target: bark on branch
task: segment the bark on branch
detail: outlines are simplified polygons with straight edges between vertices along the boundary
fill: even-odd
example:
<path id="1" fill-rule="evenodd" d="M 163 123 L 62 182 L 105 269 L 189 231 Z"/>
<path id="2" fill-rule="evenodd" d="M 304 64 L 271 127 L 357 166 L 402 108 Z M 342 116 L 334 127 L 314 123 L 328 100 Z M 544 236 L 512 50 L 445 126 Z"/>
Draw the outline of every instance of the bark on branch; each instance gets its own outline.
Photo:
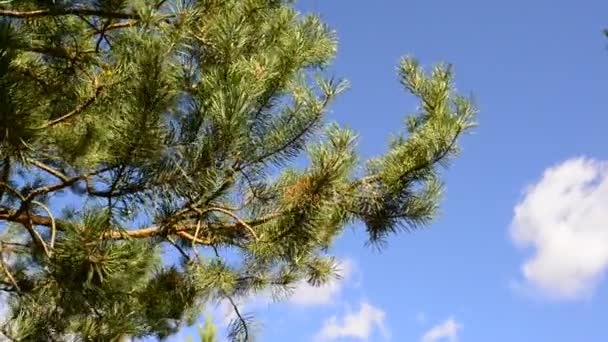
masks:
<path id="1" fill-rule="evenodd" d="M 54 16 L 72 15 L 87 16 L 92 16 L 111 19 L 140 19 L 140 15 L 134 13 L 107 11 L 88 8 L 65 8 L 63 9 L 57 9 L 49 10 L 51 9 L 38 10 L 24 11 L 0 9 L 0 17 L 5 17 L 23 19 L 27 19 Z"/>
<path id="2" fill-rule="evenodd" d="M 168 232 L 161 226 L 156 225 L 144 228 L 133 230 L 115 230 L 106 232 L 104 238 L 110 240 L 121 240 L 135 238 L 149 238 L 164 235 L 168 233 L 177 235 L 188 240 L 201 244 L 209 244 L 209 240 L 196 237 L 187 232 L 196 229 L 196 225 L 183 224 L 176 227 Z M 63 231 L 66 227 L 66 223 L 60 220 L 55 220 L 50 217 L 26 212 L 15 212 L 4 208 L 0 208 L 0 220 L 18 223 L 25 225 L 43 226 L 51 228 L 54 224 L 56 231 Z M 239 230 L 244 229 L 249 230 L 253 226 L 259 225 L 278 217 L 278 215 L 269 215 L 269 216 L 247 222 L 237 223 L 230 225 L 224 225 L 217 228 L 228 230 Z"/>

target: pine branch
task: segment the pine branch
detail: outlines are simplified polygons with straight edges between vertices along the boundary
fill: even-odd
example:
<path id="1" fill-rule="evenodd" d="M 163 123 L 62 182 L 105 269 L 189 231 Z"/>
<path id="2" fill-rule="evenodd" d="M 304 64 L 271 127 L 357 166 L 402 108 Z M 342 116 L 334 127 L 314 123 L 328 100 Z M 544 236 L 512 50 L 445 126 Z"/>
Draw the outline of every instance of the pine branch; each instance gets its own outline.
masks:
<path id="1" fill-rule="evenodd" d="M 335 36 L 318 16 L 301 16 L 289 1 L 239 0 L 176 3 L 168 0 L 130 1 L 64 1 L 56 7 L 37 1 L 4 3 L 0 0 L 0 20 L 9 23 L 0 28 L 10 49 L 4 68 L 8 109 L 5 126 L 5 156 L 0 159 L 0 226 L 16 227 L 16 236 L 27 241 L 0 244 L 0 291 L 13 291 L 19 316 L 8 323 L 20 324 L 18 334 L 26 334 L 35 340 L 89 339 L 106 341 L 110 336 L 167 337 L 206 301 L 216 299 L 230 301 L 235 312 L 228 336 L 238 341 L 253 339 L 253 322 L 238 306 L 238 296 L 269 289 L 289 291 L 293 283 L 308 277 L 311 283 L 322 282 L 330 265 L 321 259 L 345 225 L 358 218 L 376 231 L 367 230 L 371 237 L 394 231 L 399 222 L 419 224 L 431 216 L 441 184 L 435 174 L 453 154 L 460 124 L 467 130 L 468 100 L 452 96 L 448 74 L 439 68 L 428 78 L 412 63 L 402 65 L 402 77 L 421 102 L 422 115 L 408 123 L 408 134 L 391 144 L 391 150 L 360 177 L 350 177 L 358 159 L 349 132 L 328 129 L 321 144 L 316 143 L 329 102 L 346 87 L 345 83 L 309 77 L 323 69 L 336 54 Z M 203 262 L 196 269 L 169 265 L 162 254 L 170 242 L 183 257 L 194 262 L 203 251 L 216 252 L 210 263 Z M 220 245 L 237 258 L 234 263 L 222 261 L 216 249 Z M 307 150 L 310 164 L 302 171 L 296 158 Z M 58 114 L 41 113 L 41 106 L 59 110 Z M 99 123 L 92 117 L 98 110 L 105 112 Z M 152 222 L 145 227 L 136 224 L 142 221 Z"/>
<path id="2" fill-rule="evenodd" d="M 224 208 L 218 207 L 210 207 L 202 211 L 198 210 L 196 210 L 198 213 L 202 215 L 208 212 L 212 212 L 214 211 L 223 213 L 235 219 L 240 225 L 248 230 L 253 237 L 257 240 L 258 238 L 257 234 L 255 232 L 251 226 L 244 221 L 237 215 L 231 211 Z"/>
<path id="3" fill-rule="evenodd" d="M 456 144 L 458 139 L 462 133 L 462 129 L 458 129 L 455 133 L 447 147 L 437 155 L 435 157 L 420 163 L 409 169 L 400 176 L 400 181 L 408 177 L 415 173 L 430 167 L 440 162 L 446 158 L 453 149 Z M 364 184 L 368 184 L 376 181 L 380 179 L 380 175 L 372 175 L 365 177 L 361 178 L 352 182 L 348 188 L 350 190 L 355 188 Z"/>
<path id="4" fill-rule="evenodd" d="M 196 231 L 195 229 L 194 237 L 192 240 L 192 244 L 191 246 L 194 251 L 198 259 L 199 256 L 198 251 L 196 248 L 195 243 L 197 239 L 198 241 L 198 237 L 201 227 L 201 221 L 200 218 L 197 222 Z"/>
<path id="5" fill-rule="evenodd" d="M 37 196 L 60 190 L 70 186 L 80 181 L 89 179 L 89 178 L 111 170 L 116 166 L 112 166 L 110 167 L 106 167 L 99 170 L 94 171 L 84 174 L 76 176 L 55 184 L 45 186 L 35 189 L 28 194 L 27 197 L 23 198 L 22 201 L 28 203 L 32 200 Z"/>
<path id="6" fill-rule="evenodd" d="M 64 231 L 67 223 L 48 216 L 38 215 L 28 212 L 12 211 L 6 208 L 0 208 L 0 220 L 18 223 L 25 225 L 30 224 L 52 228 L 54 224 L 56 230 L 60 231 Z M 132 230 L 117 230 L 109 231 L 104 234 L 104 239 L 114 240 L 118 240 L 136 238 L 148 238 L 165 235 L 167 232 L 163 226 L 154 225 L 149 227 Z M 237 230 L 248 227 L 253 230 L 254 226 L 262 224 L 279 217 L 278 213 L 273 215 L 268 215 L 259 219 L 246 222 L 242 220 L 238 223 L 230 225 L 222 225 L 215 228 L 219 229 L 232 230 Z M 186 232 L 193 231 L 197 227 L 190 225 L 181 225 L 173 229 L 172 232 L 191 241 L 208 244 L 209 241 L 200 239 Z"/>
<path id="7" fill-rule="evenodd" d="M 198 207 L 209 205 L 213 200 L 220 196 L 222 192 L 226 191 L 234 182 L 234 177 L 230 177 L 224 181 L 213 193 L 208 196 L 202 196 L 196 199 L 192 199 L 170 218 L 168 219 L 168 223 L 172 223 L 190 213 L 197 210 Z"/>
<path id="8" fill-rule="evenodd" d="M 53 168 L 41 162 L 31 158 L 28 158 L 27 161 L 33 165 L 46 172 L 57 178 L 62 181 L 65 182 L 69 181 L 69 177 L 64 174 L 60 171 Z"/>
<path id="9" fill-rule="evenodd" d="M 67 60 L 74 61 L 81 55 L 97 53 L 93 50 L 76 51 L 71 53 L 70 55 L 70 51 L 66 49 L 61 47 L 37 46 L 22 46 L 18 48 L 21 52 L 22 51 L 41 54 L 58 58 L 62 58 Z"/>
<path id="10" fill-rule="evenodd" d="M 310 131 L 314 126 L 323 116 L 323 111 L 319 112 L 303 129 L 280 146 L 259 156 L 254 160 L 249 162 L 239 169 L 239 171 L 245 169 L 250 166 L 255 164 L 262 163 L 267 159 L 273 156 L 278 154 L 287 149 L 307 134 L 311 132 Z M 325 108 L 329 102 L 329 97 L 326 97 L 321 106 L 321 108 Z"/>
<path id="11" fill-rule="evenodd" d="M 75 109 L 67 113 L 56 119 L 50 121 L 37 128 L 39 129 L 46 129 L 56 125 L 64 122 L 75 116 L 79 115 L 92 105 L 97 99 L 102 91 L 103 87 L 100 86 L 96 87 L 95 95 L 90 98 L 84 103 L 79 106 Z"/>
<path id="12" fill-rule="evenodd" d="M 92 16 L 113 19 L 141 19 L 139 15 L 134 13 L 108 11 L 88 8 L 72 8 L 56 9 L 50 10 L 50 9 L 26 11 L 21 11 L 2 9 L 0 7 L 0 17 L 4 17 L 22 19 L 28 19 L 55 16 L 73 15 L 82 16 Z"/>

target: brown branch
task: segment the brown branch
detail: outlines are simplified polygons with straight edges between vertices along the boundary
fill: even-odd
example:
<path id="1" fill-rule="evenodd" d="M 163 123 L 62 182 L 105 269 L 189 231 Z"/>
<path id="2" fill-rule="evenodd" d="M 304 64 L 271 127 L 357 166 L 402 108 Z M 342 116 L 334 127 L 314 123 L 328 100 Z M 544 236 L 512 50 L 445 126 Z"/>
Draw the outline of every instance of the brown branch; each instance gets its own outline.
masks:
<path id="1" fill-rule="evenodd" d="M 12 187 L 7 183 L 0 181 L 0 188 L 3 188 L 7 190 L 11 193 L 17 197 L 21 200 L 24 201 L 25 199 L 22 194 Z"/>
<path id="2" fill-rule="evenodd" d="M 10 242 L 2 240 L 0 240 L 0 246 L 1 244 L 3 250 L 15 251 L 16 250 L 21 248 L 22 249 L 28 249 L 32 247 L 28 244 L 16 242 Z"/>
<path id="3" fill-rule="evenodd" d="M 257 241 L 258 237 L 256 233 L 251 226 L 241 219 L 240 217 L 229 210 L 219 207 L 210 207 L 198 213 L 202 214 L 213 211 L 220 212 L 232 217 L 233 218 L 243 227 L 247 229 Z"/>
<path id="4" fill-rule="evenodd" d="M 136 19 L 128 21 L 125 22 L 113 23 L 105 27 L 101 33 L 99 30 L 94 34 L 99 34 L 113 30 L 132 27 L 137 26 L 137 25 L 142 23 L 140 20 Z M 157 10 L 166 2 L 166 0 L 162 0 L 155 6 Z M 166 20 L 172 17 L 171 15 L 167 15 L 169 16 L 164 16 L 165 21 Z"/>
<path id="5" fill-rule="evenodd" d="M 234 179 L 231 177 L 223 181 L 221 186 L 217 189 L 209 196 L 205 198 L 199 197 L 200 198 L 190 200 L 183 208 L 176 212 L 173 216 L 169 221 L 169 223 L 175 222 L 181 218 L 185 215 L 193 211 L 200 211 L 199 206 L 205 206 L 209 204 L 225 190 L 231 186 L 234 182 Z"/>
<path id="6" fill-rule="evenodd" d="M 138 25 L 145 23 L 138 19 L 134 19 L 128 21 L 113 23 L 104 28 L 103 31 L 95 26 L 95 32 L 92 33 L 93 36 L 99 34 L 110 31 L 115 30 L 134 27 Z M 170 15 L 161 16 L 161 22 L 170 23 L 170 19 L 174 16 Z"/>
<path id="7" fill-rule="evenodd" d="M 87 54 L 95 53 L 97 51 L 93 50 L 77 51 L 72 52 L 64 48 L 60 47 L 38 46 L 30 46 L 21 46 L 17 48 L 21 51 L 40 54 L 41 54 L 57 58 L 62 58 L 67 60 L 76 61 L 78 57 Z"/>
<path id="8" fill-rule="evenodd" d="M 102 88 L 100 85 L 95 91 L 95 95 L 90 98 L 84 103 L 72 111 L 56 119 L 50 121 L 37 128 L 39 129 L 45 129 L 61 123 L 71 118 L 82 113 L 96 101 L 98 97 L 101 92 Z"/>
<path id="9" fill-rule="evenodd" d="M 88 195 L 97 197 L 106 198 L 118 197 L 136 193 L 144 190 L 145 186 L 141 184 L 128 184 L 120 189 L 100 190 L 95 189 L 89 181 L 87 184 L 87 191 Z"/>
<path id="10" fill-rule="evenodd" d="M 29 158 L 26 160 L 33 165 L 44 171 L 65 182 L 69 181 L 69 177 L 64 174 L 60 171 L 53 168 L 39 161 Z"/>
<path id="11" fill-rule="evenodd" d="M 108 171 L 114 168 L 114 166 L 112 166 L 73 177 L 59 183 L 41 187 L 36 189 L 29 193 L 26 197 L 21 200 L 24 202 L 28 202 L 32 200 L 36 196 L 60 190 L 69 186 L 70 186 L 79 181 L 88 179 L 88 178 Z"/>
<path id="12" fill-rule="evenodd" d="M 194 243 L 206 245 L 212 245 L 212 241 L 208 239 L 202 240 L 204 239 L 196 238 L 190 234 L 185 231 L 177 231 L 176 234 L 177 235 Z"/>
<path id="13" fill-rule="evenodd" d="M 194 236 L 194 239 L 192 239 L 192 247 L 195 252 L 198 260 L 199 257 L 198 250 L 196 250 L 195 243 L 195 242 L 198 238 L 201 226 L 201 219 L 197 220 L 197 224 Z"/>
<path id="14" fill-rule="evenodd" d="M 140 15 L 133 13 L 117 12 L 93 9 L 89 8 L 64 8 L 66 9 L 41 10 L 23 11 L 0 9 L 0 17 L 4 17 L 25 19 L 38 18 L 52 16 L 74 15 L 83 16 L 92 16 L 113 19 L 140 19 Z"/>
<path id="15" fill-rule="evenodd" d="M 18 223 L 25 224 L 31 219 L 32 224 L 41 226 L 52 227 L 53 223 L 53 218 L 45 216 L 30 213 L 28 220 L 28 213 L 24 211 L 12 210 L 0 207 L 0 220 Z M 128 237 L 135 238 L 142 238 L 160 235 L 162 229 L 158 226 L 154 225 L 149 227 L 134 230 L 109 232 L 108 238 L 117 239 Z M 218 226 L 219 229 L 233 230 L 240 229 L 244 227 L 242 223 L 244 223 L 251 228 L 268 222 L 281 216 L 283 214 L 275 213 L 250 221 L 243 221 L 235 224 Z M 66 223 L 60 220 L 55 220 L 56 229 L 59 231 L 65 230 Z M 195 226 L 182 226 L 175 229 L 176 232 L 190 230 L 194 230 Z"/>
<path id="16" fill-rule="evenodd" d="M 44 209 L 51 221 L 51 231 L 50 246 L 51 251 L 54 247 L 56 236 L 56 222 L 52 213 L 48 207 L 42 203 L 34 200 L 32 203 L 37 205 Z"/>
<path id="17" fill-rule="evenodd" d="M 31 218 L 31 214 L 28 210 L 26 213 L 27 220 L 25 224 L 23 224 L 23 225 L 29 233 L 36 244 L 38 244 L 43 250 L 45 254 L 49 259 L 50 257 L 50 252 L 44 240 L 40 234 L 34 227 L 34 225 Z M 51 226 L 55 228 L 55 224 L 54 220 L 51 220 Z"/>
<path id="18" fill-rule="evenodd" d="M 175 248 L 177 249 L 180 254 L 182 254 L 183 257 L 190 262 L 191 260 L 191 258 L 182 247 L 179 246 L 171 237 L 167 237 L 166 240 Z"/>
<path id="19" fill-rule="evenodd" d="M 6 276 L 9 280 L 12 285 L 17 291 L 18 292 L 22 291 L 21 290 L 13 275 L 11 273 L 6 264 L 4 260 L 4 257 L 1 250 L 0 251 L 0 266 L 3 270 Z"/>
<path id="20" fill-rule="evenodd" d="M 105 28 L 105 32 L 118 29 L 127 28 L 133 27 L 141 23 L 139 20 L 134 20 L 130 21 L 122 22 L 118 23 L 114 23 Z M 95 33 L 99 35 L 100 32 Z"/>
<path id="21" fill-rule="evenodd" d="M 56 228 L 59 232 L 65 230 L 66 223 L 60 220 L 54 220 L 47 216 L 38 215 L 26 212 L 21 212 L 21 213 L 9 210 L 5 208 L 0 208 L 0 220 L 18 223 L 27 226 L 30 222 L 32 225 L 52 227 L 54 223 Z M 128 231 L 121 231 L 117 230 L 106 233 L 104 237 L 117 240 L 129 238 L 144 238 L 156 236 L 161 234 L 162 230 L 156 226 Z"/>
<path id="22" fill-rule="evenodd" d="M 234 300 L 229 294 L 224 291 L 224 295 L 228 300 L 241 324 L 244 334 L 243 341 L 249 341 L 249 329 L 247 321 L 245 320 L 238 307 L 238 306 Z"/>
<path id="23" fill-rule="evenodd" d="M 43 226 L 52 228 L 54 224 L 56 231 L 64 231 L 66 226 L 66 222 L 60 220 L 56 220 L 48 216 L 38 215 L 28 212 L 10 210 L 6 208 L 0 208 L 0 220 L 18 223 L 33 229 L 33 226 Z M 106 232 L 102 238 L 112 240 L 119 240 L 144 238 L 148 238 L 165 235 L 168 232 L 161 226 L 154 225 L 149 227 L 132 230 L 115 230 Z M 281 214 L 271 214 L 256 220 L 244 221 L 230 225 L 217 226 L 218 229 L 233 230 L 241 229 L 247 226 L 253 230 L 253 227 L 270 221 L 281 216 Z M 195 236 L 187 232 L 197 229 L 191 225 L 183 225 L 174 229 L 168 233 L 174 234 L 193 242 L 207 245 L 211 244 L 211 239 L 202 239 L 198 237 L 198 231 Z"/>
<path id="24" fill-rule="evenodd" d="M 163 231 L 161 227 L 155 226 L 134 230 L 120 231 L 115 231 L 107 232 L 104 236 L 104 238 L 114 239 L 137 238 L 144 238 L 157 236 L 162 235 Z"/>

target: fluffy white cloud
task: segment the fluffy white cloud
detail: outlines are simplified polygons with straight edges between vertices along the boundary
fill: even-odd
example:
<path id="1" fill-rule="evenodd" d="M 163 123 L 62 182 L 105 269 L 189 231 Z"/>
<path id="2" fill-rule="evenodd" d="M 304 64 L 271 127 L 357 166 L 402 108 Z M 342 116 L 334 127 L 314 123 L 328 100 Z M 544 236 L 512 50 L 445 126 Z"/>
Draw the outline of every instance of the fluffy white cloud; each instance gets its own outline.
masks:
<path id="1" fill-rule="evenodd" d="M 463 325 L 459 323 L 455 320 L 453 318 L 449 318 L 444 322 L 433 327 L 424 334 L 421 339 L 422 342 L 432 342 L 445 341 L 454 342 L 458 341 L 458 332 L 463 329 Z"/>
<path id="2" fill-rule="evenodd" d="M 354 265 L 352 261 L 348 259 L 340 261 L 339 266 L 340 279 L 335 279 L 319 287 L 312 286 L 305 281 L 299 282 L 295 288 L 293 293 L 289 300 L 291 304 L 302 306 L 317 306 L 331 304 L 338 298 L 346 282 L 350 280 L 354 270 Z"/>
<path id="3" fill-rule="evenodd" d="M 371 335 L 373 331 L 377 329 L 386 340 L 391 336 L 385 324 L 386 313 L 382 310 L 373 306 L 367 302 L 362 302 L 359 311 L 355 312 L 347 308 L 346 313 L 341 317 L 334 316 L 324 322 L 322 328 L 316 337 L 316 341 L 331 341 L 343 338 L 360 339 L 358 340 L 367 341 Z"/>
<path id="4" fill-rule="evenodd" d="M 514 242 L 522 247 L 532 247 L 533 253 L 522 267 L 522 271 L 526 284 L 554 298 L 574 299 L 590 295 L 608 269 L 608 162 L 578 158 L 547 169 L 539 182 L 527 189 L 524 197 L 515 208 L 511 229 L 511 235 Z"/>

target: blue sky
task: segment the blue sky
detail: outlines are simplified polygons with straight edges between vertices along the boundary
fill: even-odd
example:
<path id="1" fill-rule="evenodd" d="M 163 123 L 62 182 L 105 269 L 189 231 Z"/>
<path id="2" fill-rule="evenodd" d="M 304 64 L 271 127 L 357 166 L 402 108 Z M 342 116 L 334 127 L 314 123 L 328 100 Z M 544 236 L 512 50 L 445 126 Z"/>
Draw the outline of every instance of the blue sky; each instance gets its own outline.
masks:
<path id="1" fill-rule="evenodd" d="M 344 262 L 345 280 L 320 290 L 301 287 L 290 302 L 268 306 L 260 303 L 246 304 L 266 325 L 261 336 L 261 341 L 332 341 L 511 342 L 515 341 L 600 342 L 608 341 L 608 278 L 608 212 L 608 146 L 605 133 L 608 128 L 608 41 L 600 31 L 608 25 L 608 3 L 604 0 L 563 1 L 401 0 L 374 1 L 304 0 L 297 4 L 301 9 L 318 11 L 327 23 L 338 31 L 340 39 L 339 53 L 331 73 L 348 78 L 353 87 L 334 104 L 329 118 L 351 126 L 360 134 L 360 152 L 367 158 L 384 152 L 388 135 L 401 127 L 404 115 L 415 110 L 416 102 L 398 84 L 395 69 L 400 57 L 410 53 L 427 66 L 443 61 L 454 63 L 458 90 L 475 95 L 480 109 L 479 128 L 464 140 L 464 153 L 445 175 L 447 190 L 441 217 L 428 229 L 392 237 L 388 248 L 379 253 L 364 246 L 365 236 L 361 229 L 349 230 L 333 250 Z"/>

